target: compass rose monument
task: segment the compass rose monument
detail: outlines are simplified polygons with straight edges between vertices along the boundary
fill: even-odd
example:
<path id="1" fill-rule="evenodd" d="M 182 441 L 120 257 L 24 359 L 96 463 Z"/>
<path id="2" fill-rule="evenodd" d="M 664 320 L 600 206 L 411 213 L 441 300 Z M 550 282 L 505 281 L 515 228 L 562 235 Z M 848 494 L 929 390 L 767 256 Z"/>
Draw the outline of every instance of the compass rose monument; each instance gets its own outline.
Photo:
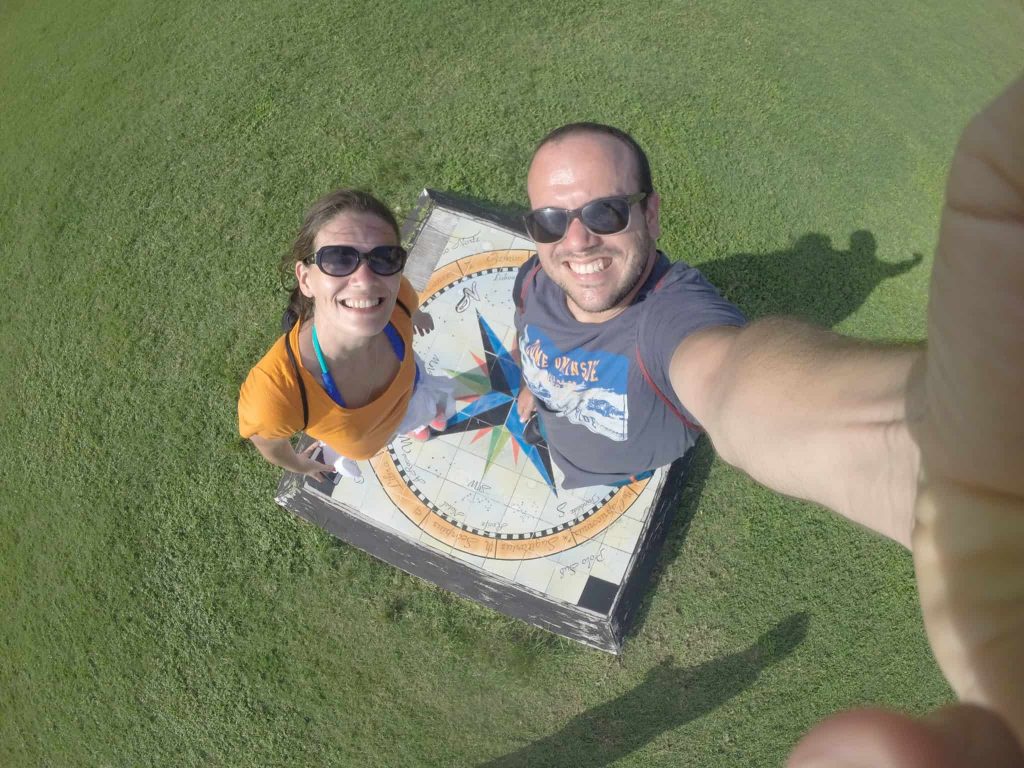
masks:
<path id="1" fill-rule="evenodd" d="M 286 471 L 276 501 L 297 515 L 398 568 L 513 617 L 592 646 L 617 654 L 646 587 L 669 520 L 677 508 L 688 456 L 644 480 L 621 488 L 599 487 L 565 490 L 544 442 L 527 440 L 516 406 L 521 371 L 512 353 L 515 337 L 512 286 L 520 264 L 532 253 L 532 245 L 516 219 L 439 192 L 425 190 L 402 231 L 410 256 L 405 274 L 420 293 L 422 309 L 434 316 L 434 333 L 415 339 L 415 348 L 430 373 L 451 378 L 459 405 L 445 427 L 423 443 L 401 436 L 363 465 L 363 478 L 318 483 Z"/>

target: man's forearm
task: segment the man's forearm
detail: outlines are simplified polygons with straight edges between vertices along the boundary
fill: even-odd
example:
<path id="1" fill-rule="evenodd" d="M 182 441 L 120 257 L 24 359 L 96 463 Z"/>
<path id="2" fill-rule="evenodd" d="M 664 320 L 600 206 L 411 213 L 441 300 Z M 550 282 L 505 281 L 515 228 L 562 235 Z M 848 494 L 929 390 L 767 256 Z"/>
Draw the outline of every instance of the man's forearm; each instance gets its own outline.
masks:
<path id="1" fill-rule="evenodd" d="M 736 331 L 722 348 L 713 375 L 701 383 L 700 410 L 696 413 L 722 457 L 767 486 L 782 493 L 820 503 L 909 547 L 920 454 L 907 426 L 921 402 L 923 347 L 882 345 L 852 339 L 787 318 L 767 318 Z"/>

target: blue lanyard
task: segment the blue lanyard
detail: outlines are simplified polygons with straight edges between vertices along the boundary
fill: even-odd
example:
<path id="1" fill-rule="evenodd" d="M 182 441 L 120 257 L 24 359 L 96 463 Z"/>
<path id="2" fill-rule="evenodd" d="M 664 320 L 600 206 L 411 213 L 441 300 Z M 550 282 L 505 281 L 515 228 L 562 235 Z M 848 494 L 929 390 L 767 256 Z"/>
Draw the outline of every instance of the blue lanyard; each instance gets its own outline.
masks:
<path id="1" fill-rule="evenodd" d="M 330 397 L 342 408 L 346 407 L 335 382 L 326 364 L 318 341 L 317 332 L 314 324 L 312 330 L 312 340 L 316 356 L 321 370 L 321 374 L 324 386 Z"/>
<path id="2" fill-rule="evenodd" d="M 312 340 L 315 353 L 320 367 L 322 380 L 325 389 L 334 402 L 343 408 L 347 407 L 327 366 L 318 341 L 317 331 L 314 324 L 312 328 Z M 390 323 L 384 329 L 393 350 L 400 362 L 404 359 L 404 342 Z M 419 383 L 420 375 L 418 365 L 415 374 L 414 388 Z"/>

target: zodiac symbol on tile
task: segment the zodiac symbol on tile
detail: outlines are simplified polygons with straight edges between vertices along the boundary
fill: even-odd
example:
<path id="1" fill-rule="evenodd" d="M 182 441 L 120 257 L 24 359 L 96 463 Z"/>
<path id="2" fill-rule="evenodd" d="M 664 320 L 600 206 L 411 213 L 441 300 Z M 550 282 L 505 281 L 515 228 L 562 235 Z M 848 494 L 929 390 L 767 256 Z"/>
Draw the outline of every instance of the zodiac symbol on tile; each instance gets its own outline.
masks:
<path id="1" fill-rule="evenodd" d="M 456 304 L 455 309 L 456 313 L 464 313 L 468 308 L 473 300 L 479 300 L 478 287 L 476 283 L 467 286 L 463 286 L 462 291 L 462 296 Z"/>

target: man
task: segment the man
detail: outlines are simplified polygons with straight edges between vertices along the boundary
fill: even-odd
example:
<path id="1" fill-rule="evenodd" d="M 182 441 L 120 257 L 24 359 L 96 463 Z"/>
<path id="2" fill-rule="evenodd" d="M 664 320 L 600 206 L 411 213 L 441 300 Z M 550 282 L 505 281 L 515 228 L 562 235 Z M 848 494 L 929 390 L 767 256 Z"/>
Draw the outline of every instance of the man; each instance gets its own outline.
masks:
<path id="1" fill-rule="evenodd" d="M 525 383 L 519 405 L 521 416 L 537 407 L 551 450 L 569 485 L 624 482 L 681 454 L 703 428 L 722 458 L 776 491 L 818 502 L 913 549 L 928 634 L 941 667 L 964 702 L 926 724 L 883 712 L 852 713 L 820 727 L 799 747 L 791 765 L 870 759 L 879 765 L 1018 765 L 1024 733 L 1024 336 L 1024 78 L 970 124 L 953 162 L 932 282 L 928 347 L 867 344 L 787 318 L 767 318 L 749 324 L 694 271 L 683 265 L 671 266 L 657 250 L 660 205 L 643 152 L 630 137 L 606 126 L 574 123 L 543 139 L 529 167 L 527 225 L 538 251 L 516 279 L 517 325 Z"/>
<path id="2" fill-rule="evenodd" d="M 531 207 L 526 224 L 537 245 L 540 272 L 531 260 L 522 268 L 514 290 L 522 310 L 517 316 L 520 355 L 526 384 L 520 399 L 521 414 L 537 405 L 552 456 L 565 474 L 565 487 L 620 483 L 680 457 L 704 428 L 723 458 L 775 490 L 816 501 L 854 519 L 882 506 L 904 509 L 910 506 L 919 459 L 905 420 L 910 373 L 923 356 L 921 348 L 878 348 L 788 319 L 774 318 L 744 326 L 744 318 L 693 269 L 672 265 L 658 251 L 660 198 L 653 188 L 646 156 L 631 138 L 611 127 L 578 123 L 555 131 L 540 143 L 527 176 Z M 887 520 L 882 532 L 908 545 L 910 534 L 908 518 Z M 845 477 L 837 476 L 836 467 L 857 468 Z"/>

